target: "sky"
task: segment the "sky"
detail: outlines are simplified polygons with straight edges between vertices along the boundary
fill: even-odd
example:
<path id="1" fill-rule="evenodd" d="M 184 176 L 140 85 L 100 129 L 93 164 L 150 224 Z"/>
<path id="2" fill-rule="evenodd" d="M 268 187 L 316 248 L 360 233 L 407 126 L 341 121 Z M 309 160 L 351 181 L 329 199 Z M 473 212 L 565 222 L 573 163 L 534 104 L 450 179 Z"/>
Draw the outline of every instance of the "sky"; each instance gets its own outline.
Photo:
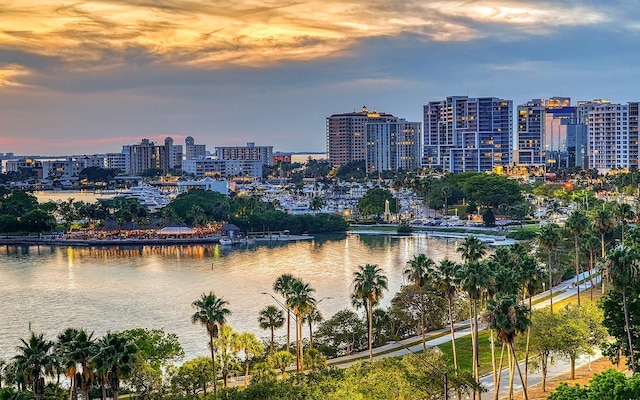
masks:
<path id="1" fill-rule="evenodd" d="M 276 151 L 322 152 L 326 150 L 325 117 L 335 113 L 351 112 L 366 107 L 422 123 L 422 105 L 454 94 L 475 97 L 494 96 L 514 100 L 514 106 L 536 97 L 569 96 L 575 101 L 602 98 L 621 103 L 640 100 L 640 12 L 636 1 L 610 0 L 506 0 L 484 1 L 428 0 L 265 0 L 103 0 L 81 1 L 32 0 L 0 0 L 0 153 L 12 152 L 18 155 L 62 155 L 119 152 L 124 144 L 137 144 L 144 138 L 160 142 L 170 135 L 178 145 L 189 135 L 208 148 L 243 144 L 272 145 Z"/>

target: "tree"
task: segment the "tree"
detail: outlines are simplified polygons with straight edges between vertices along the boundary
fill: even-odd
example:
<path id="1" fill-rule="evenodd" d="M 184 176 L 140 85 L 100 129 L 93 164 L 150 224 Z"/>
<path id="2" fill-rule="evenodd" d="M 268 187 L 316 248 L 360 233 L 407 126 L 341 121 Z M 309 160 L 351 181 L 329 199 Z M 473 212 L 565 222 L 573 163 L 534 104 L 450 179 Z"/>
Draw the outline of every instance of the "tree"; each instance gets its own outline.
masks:
<path id="1" fill-rule="evenodd" d="M 96 351 L 95 342 L 93 338 L 93 332 L 89 333 L 83 329 L 77 330 L 73 328 L 67 328 L 64 333 L 58 336 L 58 342 L 57 347 L 68 375 L 71 379 L 72 385 L 72 389 L 76 391 L 80 388 L 83 392 L 83 398 L 89 399 L 89 392 L 94 373 L 90 367 L 90 362 Z M 80 382 L 76 381 L 79 377 Z"/>
<path id="2" fill-rule="evenodd" d="M 343 355 L 348 355 L 358 351 L 365 346 L 365 339 L 367 328 L 363 322 L 354 311 L 345 309 L 337 312 L 329 319 L 320 324 L 316 333 L 316 347 L 328 357 L 335 357 Z"/>
<path id="3" fill-rule="evenodd" d="M 191 304 L 197 311 L 192 315 L 191 319 L 194 324 L 198 322 L 206 328 L 209 335 L 209 342 L 211 354 L 212 371 L 214 378 L 214 398 L 217 398 L 217 391 L 215 359 L 215 351 L 214 338 L 218 337 L 219 328 L 226 323 L 226 319 L 232 312 L 225 307 L 229 304 L 221 298 L 216 297 L 215 293 L 211 292 L 209 294 L 203 293 L 200 298 Z"/>
<path id="4" fill-rule="evenodd" d="M 180 343 L 177 335 L 172 333 L 166 333 L 160 329 L 137 328 L 124 331 L 121 334 L 131 340 L 136 346 L 138 350 L 138 358 L 151 366 L 154 370 L 161 370 L 162 367 L 166 367 L 169 363 L 177 361 L 184 357 L 184 351 Z"/>
<path id="5" fill-rule="evenodd" d="M 590 300 L 593 301 L 593 294 L 594 286 L 593 277 L 594 255 L 600 248 L 600 240 L 597 236 L 594 231 L 591 230 L 581 237 L 580 244 L 583 250 L 587 251 L 589 254 L 589 270 L 590 292 Z"/>
<path id="6" fill-rule="evenodd" d="M 368 190 L 360 200 L 358 201 L 357 208 L 361 215 L 365 216 L 374 216 L 379 219 L 385 213 L 385 203 L 388 199 L 391 213 L 397 213 L 397 207 L 396 202 L 391 192 L 387 189 L 378 188 L 374 188 Z"/>
<path id="7" fill-rule="evenodd" d="M 204 394 L 204 398 L 207 398 L 207 387 L 215 380 L 211 370 L 211 360 L 206 357 L 197 357 L 193 359 L 186 361 L 180 366 L 176 368 L 172 366 L 169 369 L 170 380 L 173 390 L 182 393 L 196 397 L 201 390 Z"/>
<path id="8" fill-rule="evenodd" d="M 611 213 L 608 209 L 598 209 L 592 217 L 593 221 L 594 227 L 600 234 L 601 242 L 601 258 L 605 260 L 605 235 L 613 230 L 615 226 L 615 222 Z M 608 278 L 606 270 L 601 272 L 602 280 L 602 293 L 605 293 L 605 282 Z"/>
<path id="9" fill-rule="evenodd" d="M 264 351 L 263 345 L 254 334 L 246 332 L 242 332 L 236 336 L 235 341 L 236 348 L 244 353 L 245 363 L 245 373 L 244 386 L 246 387 L 248 383 L 249 371 L 249 363 L 252 356 L 257 357 L 261 356 Z"/>
<path id="10" fill-rule="evenodd" d="M 629 315 L 629 311 L 627 303 L 627 293 L 630 287 L 635 284 L 638 275 L 640 259 L 640 255 L 637 249 L 623 246 L 619 246 L 608 253 L 606 260 L 606 268 L 609 272 L 614 289 L 622 295 L 623 307 L 625 322 L 625 328 L 628 340 L 631 370 L 635 373 L 636 367 L 635 360 Z"/>
<path id="11" fill-rule="evenodd" d="M 316 291 L 310 285 L 299 280 L 297 280 L 292 283 L 286 304 L 293 312 L 295 316 L 296 328 L 296 354 L 297 372 L 304 370 L 303 359 L 302 334 L 303 336 L 302 326 L 304 317 L 310 313 L 315 308 L 316 300 L 311 294 Z"/>
<path id="12" fill-rule="evenodd" d="M 387 290 L 388 286 L 388 280 L 383 274 L 381 269 L 377 265 L 367 264 L 364 266 L 359 266 L 359 270 L 354 273 L 353 292 L 355 296 L 366 301 L 368 305 L 368 331 L 369 353 L 369 361 L 373 362 L 373 353 L 372 346 L 373 342 L 372 331 L 372 313 L 374 302 L 377 302 L 383 295 L 383 291 Z"/>
<path id="13" fill-rule="evenodd" d="M 478 304 L 490 283 L 492 276 L 492 272 L 487 263 L 478 261 L 467 261 L 458 272 L 457 280 L 461 289 L 467 293 L 471 302 L 470 318 L 472 321 L 472 342 L 474 379 L 479 382 L 479 358 L 478 335 Z"/>
<path id="14" fill-rule="evenodd" d="M 409 267 L 405 269 L 404 274 L 408 279 L 411 282 L 415 284 L 420 288 L 424 288 L 425 283 L 435 264 L 435 262 L 424 254 L 420 254 L 414 256 L 408 263 Z M 421 329 L 423 349 L 426 350 L 424 303 L 424 296 L 421 296 Z"/>
<path id="15" fill-rule="evenodd" d="M 527 316 L 528 308 L 518 302 L 517 295 L 507 295 L 501 297 L 496 300 L 488 300 L 487 311 L 483 317 L 490 329 L 498 331 L 498 336 L 508 348 L 510 352 L 510 360 L 514 360 L 510 365 L 510 371 L 509 394 L 511 399 L 513 391 L 513 379 L 514 373 L 512 364 L 516 365 L 523 387 L 524 398 L 528 400 L 527 389 L 519 365 L 514 346 L 514 342 L 517 335 L 523 332 L 527 329 L 531 322 Z M 499 380 L 495 387 L 496 395 L 499 390 Z M 500 362 L 500 367 L 502 364 L 502 356 Z M 501 367 L 498 373 L 501 374 Z"/>
<path id="16" fill-rule="evenodd" d="M 30 385 L 36 400 L 40 400 L 44 395 L 45 384 L 44 377 L 48 375 L 53 375 L 55 368 L 55 358 L 52 352 L 54 343 L 45 339 L 43 335 L 32 333 L 28 340 L 20 339 L 22 345 L 18 346 L 18 353 L 13 359 L 16 364 L 18 374 L 23 378 L 26 385 Z"/>
<path id="17" fill-rule="evenodd" d="M 286 351 L 278 351 L 269 357 L 268 361 L 271 366 L 280 370 L 283 375 L 285 374 L 286 368 L 290 366 L 294 362 L 295 358 L 290 352 Z"/>
<path id="18" fill-rule="evenodd" d="M 23 230 L 30 232 L 42 232 L 51 231 L 55 224 L 55 219 L 52 215 L 45 211 L 37 208 L 29 211 L 20 217 L 20 224 Z"/>
<path id="19" fill-rule="evenodd" d="M 552 257 L 554 249 L 555 249 L 560 241 L 560 232 L 557 224 L 547 224 L 540 227 L 537 237 L 538 244 L 548 251 L 548 263 L 547 263 L 549 282 L 549 296 L 551 313 L 553 310 L 553 280 Z"/>
<path id="20" fill-rule="evenodd" d="M 633 217 L 633 213 L 629 204 L 625 203 L 617 203 L 614 207 L 613 211 L 617 219 L 621 225 L 621 242 L 625 241 L 624 240 L 625 233 L 624 229 L 627 224 L 628 220 Z"/>
<path id="21" fill-rule="evenodd" d="M 593 346 L 591 340 L 591 333 L 589 321 L 585 318 L 579 307 L 562 308 L 558 313 L 560 323 L 557 328 L 553 333 L 556 337 L 558 347 L 555 351 L 555 353 L 570 359 L 571 364 L 570 379 L 575 379 L 575 361 L 577 357 L 583 354 L 593 354 Z"/>
<path id="22" fill-rule="evenodd" d="M 559 347 L 557 335 L 554 332 L 562 322 L 557 314 L 552 313 L 550 309 L 544 308 L 533 311 L 531 318 L 530 344 L 530 350 L 534 355 L 533 366 L 540 369 L 542 378 L 542 389 L 546 392 L 546 381 L 549 364 L 552 356 Z"/>
<path id="23" fill-rule="evenodd" d="M 457 374 L 458 370 L 458 364 L 455 338 L 455 334 L 453 312 L 453 301 L 456 291 L 456 278 L 457 270 L 460 269 L 460 265 L 447 259 L 443 259 L 438 265 L 433 274 L 438 289 L 443 292 L 447 300 L 448 317 L 451 339 L 454 367 Z"/>
<path id="24" fill-rule="evenodd" d="M 575 210 L 570 214 L 565 223 L 565 226 L 574 236 L 575 261 L 576 282 L 578 305 L 581 305 L 580 296 L 580 282 L 579 275 L 580 277 L 579 260 L 579 238 L 590 228 L 590 222 L 587 216 L 579 210 Z"/>
<path id="25" fill-rule="evenodd" d="M 274 333 L 275 329 L 281 328 L 284 324 L 284 316 L 282 311 L 275 306 L 269 305 L 262 309 L 260 312 L 258 320 L 261 329 L 270 329 L 271 334 L 270 339 L 270 355 L 273 355 L 274 351 Z"/>
<path id="26" fill-rule="evenodd" d="M 111 389 L 114 400 L 118 400 L 120 387 L 120 382 L 130 376 L 136 361 L 137 348 L 128 338 L 120 334 L 107 332 L 108 333 L 96 342 L 97 350 L 92 360 L 96 370 L 102 377 L 102 382 L 106 381 Z"/>
<path id="27" fill-rule="evenodd" d="M 456 251 L 461 254 L 463 261 L 467 262 L 478 261 L 486 255 L 488 248 L 486 244 L 476 237 L 472 235 L 468 235 L 465 239 L 457 248 Z"/>
<path id="28" fill-rule="evenodd" d="M 319 310 L 315 307 L 303 318 L 303 322 L 308 323 L 309 331 L 309 349 L 313 349 L 313 323 L 319 323 L 323 321 L 323 317 Z"/>
<path id="29" fill-rule="evenodd" d="M 274 292 L 283 296 L 286 304 L 293 282 L 297 280 L 290 274 L 281 274 L 276 280 L 273 285 Z M 287 306 L 287 337 L 286 350 L 290 352 L 290 334 L 291 310 Z"/>

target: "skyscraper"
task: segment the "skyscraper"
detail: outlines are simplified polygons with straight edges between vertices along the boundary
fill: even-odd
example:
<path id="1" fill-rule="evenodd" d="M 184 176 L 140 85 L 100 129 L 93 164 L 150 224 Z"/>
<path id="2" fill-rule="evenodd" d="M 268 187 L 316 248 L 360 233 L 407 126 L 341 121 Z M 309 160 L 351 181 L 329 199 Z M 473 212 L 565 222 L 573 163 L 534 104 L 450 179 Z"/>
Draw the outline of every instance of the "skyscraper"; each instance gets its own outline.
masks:
<path id="1" fill-rule="evenodd" d="M 329 163 L 335 166 L 339 166 L 354 161 L 366 161 L 367 153 L 366 125 L 370 123 L 377 123 L 396 122 L 398 118 L 390 114 L 379 112 L 375 110 L 369 111 L 366 106 L 359 112 L 354 111 L 350 113 L 334 114 L 326 119 L 326 130 L 327 150 Z"/>
<path id="2" fill-rule="evenodd" d="M 420 168 L 421 164 L 421 123 L 417 122 L 408 122 L 402 118 L 397 121 L 391 122 L 371 122 L 366 124 L 366 167 L 368 172 L 377 172 L 387 170 L 392 170 L 394 171 Z"/>
<path id="3" fill-rule="evenodd" d="M 424 150 L 423 165 L 430 168 L 440 169 L 451 172 L 478 171 L 490 171 L 497 166 L 508 166 L 511 160 L 513 131 L 512 122 L 512 101 L 493 97 L 471 98 L 464 96 L 451 96 L 443 100 L 430 102 L 424 106 Z"/>

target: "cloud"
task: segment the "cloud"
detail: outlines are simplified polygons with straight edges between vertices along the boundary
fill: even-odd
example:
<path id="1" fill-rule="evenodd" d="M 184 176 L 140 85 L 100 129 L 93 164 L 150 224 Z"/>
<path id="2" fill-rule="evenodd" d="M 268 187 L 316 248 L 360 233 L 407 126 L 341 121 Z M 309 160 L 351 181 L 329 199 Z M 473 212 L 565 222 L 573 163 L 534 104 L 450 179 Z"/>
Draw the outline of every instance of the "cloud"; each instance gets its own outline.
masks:
<path id="1" fill-rule="evenodd" d="M 610 23 L 612 14 L 583 2 L 525 2 L 513 0 L 488 1 L 356 0 L 261 1 L 255 0 L 221 0 L 214 2 L 190 0 L 89 0 L 58 6 L 38 0 L 15 0 L 0 4 L 0 48 L 63 60 L 65 68 L 80 71 L 162 63 L 174 63 L 208 69 L 228 68 L 232 66 L 262 66 L 294 61 L 304 61 L 347 56 L 352 48 L 362 40 L 377 37 L 396 37 L 407 34 L 417 35 L 426 41 L 466 41 L 493 36 L 497 40 L 507 40 L 518 34 L 548 35 L 565 26 L 585 26 Z"/>

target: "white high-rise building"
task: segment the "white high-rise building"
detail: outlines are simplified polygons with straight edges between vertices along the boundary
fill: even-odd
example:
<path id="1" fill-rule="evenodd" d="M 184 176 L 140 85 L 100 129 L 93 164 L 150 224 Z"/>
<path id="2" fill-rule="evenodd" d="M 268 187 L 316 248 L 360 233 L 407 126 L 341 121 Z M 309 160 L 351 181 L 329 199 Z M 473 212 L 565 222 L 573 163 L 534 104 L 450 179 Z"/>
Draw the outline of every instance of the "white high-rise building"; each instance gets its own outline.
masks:
<path id="1" fill-rule="evenodd" d="M 404 118 L 397 121 L 387 122 L 371 122 L 366 124 L 366 167 L 368 172 L 378 172 L 388 170 L 394 170 L 392 171 L 415 169 L 420 168 L 421 162 L 421 123 L 417 122 L 407 122 Z"/>

